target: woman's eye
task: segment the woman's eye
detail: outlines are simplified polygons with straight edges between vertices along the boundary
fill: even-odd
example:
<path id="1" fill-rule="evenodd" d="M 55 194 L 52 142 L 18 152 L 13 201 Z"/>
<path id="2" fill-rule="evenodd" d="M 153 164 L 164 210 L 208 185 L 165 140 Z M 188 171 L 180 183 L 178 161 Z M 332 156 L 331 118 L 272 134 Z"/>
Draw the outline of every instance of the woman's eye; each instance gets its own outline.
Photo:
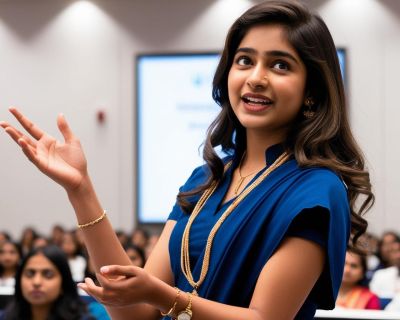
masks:
<path id="1" fill-rule="evenodd" d="M 241 56 L 236 59 L 236 63 L 239 65 L 244 65 L 242 66 L 249 65 L 251 64 L 251 59 L 249 57 L 245 56 Z"/>
<path id="2" fill-rule="evenodd" d="M 30 269 L 24 271 L 24 273 L 25 277 L 30 278 L 32 278 L 34 276 L 35 272 L 34 270 L 28 270 Z"/>
<path id="3" fill-rule="evenodd" d="M 273 67 L 274 69 L 283 70 L 289 70 L 289 66 L 286 62 L 280 61 L 273 63 Z"/>
<path id="4" fill-rule="evenodd" d="M 54 276 L 54 272 L 51 270 L 44 270 L 43 273 L 43 277 L 48 278 L 46 279 L 50 279 Z"/>

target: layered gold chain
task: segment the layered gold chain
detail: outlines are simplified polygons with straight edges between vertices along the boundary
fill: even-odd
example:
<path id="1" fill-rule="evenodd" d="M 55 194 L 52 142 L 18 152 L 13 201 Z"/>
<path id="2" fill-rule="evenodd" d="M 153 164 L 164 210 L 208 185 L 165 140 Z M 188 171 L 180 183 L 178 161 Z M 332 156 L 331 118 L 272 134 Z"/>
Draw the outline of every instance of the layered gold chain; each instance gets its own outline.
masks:
<path id="1" fill-rule="evenodd" d="M 197 295 L 197 290 L 204 280 L 207 274 L 209 266 L 211 250 L 214 238 L 221 225 L 244 198 L 255 188 L 272 172 L 288 160 L 289 155 L 285 152 L 266 170 L 253 182 L 241 192 L 237 198 L 231 203 L 221 216 L 213 227 L 207 239 L 205 251 L 200 275 L 198 281 L 195 281 L 192 274 L 190 264 L 189 243 L 190 229 L 193 222 L 217 187 L 217 183 L 213 182 L 209 188 L 203 193 L 192 212 L 183 233 L 181 248 L 181 268 L 183 273 L 190 284 L 193 288 L 193 294 Z M 230 167 L 231 163 L 230 161 L 225 167 L 225 171 Z"/>

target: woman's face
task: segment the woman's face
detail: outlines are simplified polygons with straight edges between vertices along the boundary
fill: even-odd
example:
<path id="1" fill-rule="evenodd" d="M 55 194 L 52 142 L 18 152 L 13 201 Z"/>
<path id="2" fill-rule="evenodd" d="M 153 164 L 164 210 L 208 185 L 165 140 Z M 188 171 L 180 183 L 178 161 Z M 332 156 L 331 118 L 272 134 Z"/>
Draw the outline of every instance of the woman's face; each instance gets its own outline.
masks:
<path id="1" fill-rule="evenodd" d="M 14 245 L 14 244 L 6 242 L 2 246 L 0 250 L 0 263 L 5 269 L 16 268 L 18 264 L 21 257 L 17 249 Z"/>
<path id="2" fill-rule="evenodd" d="M 38 254 L 31 257 L 26 264 L 21 275 L 21 289 L 23 297 L 33 306 L 44 306 L 52 304 L 62 293 L 62 278 L 60 273 L 54 264 L 42 254 Z"/>
<path id="3" fill-rule="evenodd" d="M 385 234 L 382 239 L 381 248 L 380 246 L 381 255 L 386 262 L 389 258 L 390 253 L 393 243 L 397 242 L 396 241 L 396 236 L 390 233 L 386 234 Z"/>
<path id="4" fill-rule="evenodd" d="M 305 65 L 287 39 L 283 28 L 278 25 L 261 25 L 250 28 L 238 47 L 228 77 L 229 100 L 234 112 L 241 123 L 247 130 L 260 130 L 279 139 L 285 138 L 292 123 L 298 114 L 305 100 L 306 72 Z"/>
<path id="5" fill-rule="evenodd" d="M 126 252 L 130 259 L 133 265 L 140 267 L 142 267 L 144 266 L 144 262 L 142 258 L 138 252 L 133 248 L 127 248 Z"/>
<path id="6" fill-rule="evenodd" d="M 342 284 L 353 286 L 354 285 L 363 278 L 364 274 L 363 275 L 364 272 L 362 267 L 361 258 L 360 256 L 354 253 L 347 252 L 346 254 L 344 272 L 342 282 Z"/>
<path id="7" fill-rule="evenodd" d="M 62 249 L 68 257 L 74 256 L 76 252 L 77 248 L 77 244 L 76 243 L 73 235 L 69 233 L 65 233 L 63 237 L 62 243 L 61 246 Z"/>

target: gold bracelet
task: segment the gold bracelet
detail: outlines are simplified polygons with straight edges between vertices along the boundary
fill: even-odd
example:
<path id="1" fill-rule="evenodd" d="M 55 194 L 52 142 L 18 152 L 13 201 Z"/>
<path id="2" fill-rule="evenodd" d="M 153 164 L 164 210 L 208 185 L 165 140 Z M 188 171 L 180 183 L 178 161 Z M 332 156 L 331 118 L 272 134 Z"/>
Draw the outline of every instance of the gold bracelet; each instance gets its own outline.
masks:
<path id="1" fill-rule="evenodd" d="M 176 319 L 179 320 L 189 320 L 191 319 L 193 314 L 192 311 L 192 293 L 188 292 L 189 298 L 188 304 L 187 306 L 183 311 L 179 312 Z"/>
<path id="2" fill-rule="evenodd" d="M 163 317 L 167 316 L 171 316 L 174 312 L 177 305 L 181 290 L 177 288 L 174 288 L 178 291 L 177 292 L 173 305 L 170 310 L 166 313 L 163 313 L 161 310 L 160 312 Z"/>
<path id="3" fill-rule="evenodd" d="M 80 229 L 88 227 L 98 223 L 106 217 L 106 210 L 104 210 L 102 215 L 96 219 L 87 223 L 83 224 L 77 224 L 77 227 Z"/>

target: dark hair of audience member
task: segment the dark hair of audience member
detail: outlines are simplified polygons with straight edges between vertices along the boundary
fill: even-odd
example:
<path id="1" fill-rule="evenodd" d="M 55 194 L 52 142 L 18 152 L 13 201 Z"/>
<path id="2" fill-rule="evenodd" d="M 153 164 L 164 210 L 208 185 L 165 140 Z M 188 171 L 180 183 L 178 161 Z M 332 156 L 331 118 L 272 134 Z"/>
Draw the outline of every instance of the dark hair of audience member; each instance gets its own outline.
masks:
<path id="1" fill-rule="evenodd" d="M 131 243 L 125 246 L 124 247 L 124 248 L 127 254 L 131 260 L 132 264 L 139 267 L 144 267 L 146 260 L 145 254 L 144 250 L 140 247 Z"/>
<path id="2" fill-rule="evenodd" d="M 9 233 L 5 231 L 0 231 L 0 243 L 7 240 L 11 240 L 11 237 Z"/>
<path id="3" fill-rule="evenodd" d="M 378 243 L 378 250 L 377 255 L 380 260 L 381 265 L 382 269 L 390 266 L 390 261 L 388 260 L 388 256 L 390 249 L 391 244 L 396 242 L 400 242 L 400 236 L 394 231 L 385 231 L 382 235 Z"/>
<path id="4" fill-rule="evenodd" d="M 361 252 L 360 251 L 359 249 L 350 247 L 346 250 L 359 258 L 360 265 L 362 269 L 362 273 L 363 277 L 357 282 L 357 285 L 368 287 L 368 281 L 366 277 L 367 269 L 368 271 L 367 260 L 366 255 Z"/>
<path id="5" fill-rule="evenodd" d="M 15 250 L 19 256 L 19 260 L 21 260 L 22 256 L 22 251 L 20 245 L 16 242 L 9 240 L 7 240 L 0 244 L 0 255 L 1 253 L 2 255 L 4 246 L 9 245 L 13 246 Z M 3 264 L 0 263 L 0 277 L 3 277 L 5 270 Z M 18 262 L 16 265 L 16 269 L 18 267 L 19 261 Z"/>
<path id="6" fill-rule="evenodd" d="M 27 254 L 32 248 L 34 239 L 36 239 L 38 235 L 36 231 L 33 227 L 26 227 L 22 232 L 20 240 L 20 244 L 23 255 Z"/>
<path id="7" fill-rule="evenodd" d="M 4 320 L 23 320 L 31 319 L 31 305 L 25 298 L 22 291 L 21 280 L 26 265 L 31 258 L 37 255 L 42 255 L 48 259 L 56 268 L 59 272 L 62 278 L 61 285 L 61 293 L 58 298 L 54 301 L 48 316 L 47 320 L 75 320 L 84 319 L 88 320 L 93 318 L 87 316 L 86 310 L 86 306 L 78 294 L 76 285 L 72 278 L 66 255 L 60 248 L 54 245 L 48 245 L 50 246 L 36 248 L 29 252 L 23 259 L 17 271 L 14 297 L 10 304 L 5 311 Z"/>

